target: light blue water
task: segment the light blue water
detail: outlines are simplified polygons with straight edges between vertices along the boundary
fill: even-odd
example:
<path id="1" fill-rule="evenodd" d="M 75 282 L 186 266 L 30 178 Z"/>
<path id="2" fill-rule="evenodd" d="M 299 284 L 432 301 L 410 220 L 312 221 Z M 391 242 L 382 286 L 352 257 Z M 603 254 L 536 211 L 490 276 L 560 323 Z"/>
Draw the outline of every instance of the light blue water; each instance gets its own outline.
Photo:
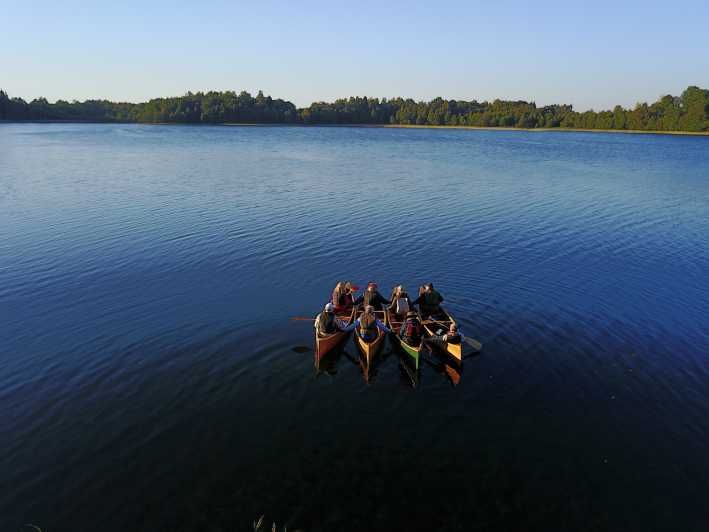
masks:
<path id="1" fill-rule="evenodd" d="M 0 522 L 13 531 L 28 521 L 49 530 L 247 529 L 262 512 L 291 528 L 325 529 L 469 527 L 633 530 L 702 529 L 709 521 L 704 499 L 709 481 L 709 138 L 607 134 L 405 129 L 22 124 L 0 124 L 0 441 Z M 288 317 L 315 314 L 338 279 L 377 280 L 384 292 L 401 281 L 413 292 L 421 282 L 433 280 L 465 333 L 485 343 L 483 354 L 465 360 L 459 385 L 453 388 L 435 358 L 423 365 L 416 390 L 408 389 L 396 355 L 385 355 L 370 386 L 363 382 L 352 343 L 329 374 L 314 375 L 312 352 L 294 353 L 293 346 L 312 345 L 311 326 Z"/>

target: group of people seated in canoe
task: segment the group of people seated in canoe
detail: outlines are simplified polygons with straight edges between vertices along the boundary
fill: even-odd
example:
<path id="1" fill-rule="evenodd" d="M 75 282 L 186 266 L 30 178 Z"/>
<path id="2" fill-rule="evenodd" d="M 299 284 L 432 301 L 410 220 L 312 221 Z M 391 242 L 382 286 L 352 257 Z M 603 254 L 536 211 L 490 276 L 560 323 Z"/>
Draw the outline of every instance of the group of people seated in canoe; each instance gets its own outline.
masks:
<path id="1" fill-rule="evenodd" d="M 444 300 L 443 296 L 428 283 L 419 288 L 418 297 L 412 301 L 403 285 L 398 285 L 393 288 L 389 300 L 382 296 L 376 283 L 370 282 L 363 294 L 355 298 L 355 294 L 358 289 L 347 280 L 337 283 L 330 300 L 316 319 L 316 327 L 318 334 L 323 335 L 354 330 L 367 342 L 373 341 L 377 336 L 377 328 L 387 333 L 392 332 L 377 316 L 375 309 L 379 308 L 389 310 L 391 321 L 401 325 L 396 332 L 408 345 L 419 346 L 423 340 L 423 324 L 420 318 L 431 319 L 445 315 L 440 306 Z M 425 340 L 435 345 L 442 343 L 460 343 L 462 338 L 455 323 L 451 323 L 448 331 L 443 334 L 437 334 Z M 350 324 L 346 324 L 336 316 L 351 313 L 353 308 L 362 310 L 360 316 Z M 420 311 L 414 310 L 417 305 Z"/>

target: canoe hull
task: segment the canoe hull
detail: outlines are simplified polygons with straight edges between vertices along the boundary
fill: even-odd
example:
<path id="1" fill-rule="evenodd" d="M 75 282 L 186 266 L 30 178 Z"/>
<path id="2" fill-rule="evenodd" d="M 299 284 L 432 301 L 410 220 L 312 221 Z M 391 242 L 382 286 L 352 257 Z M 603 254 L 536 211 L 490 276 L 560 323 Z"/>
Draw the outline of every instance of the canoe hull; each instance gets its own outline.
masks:
<path id="1" fill-rule="evenodd" d="M 416 347 L 408 344 L 403 340 L 396 335 L 399 343 L 404 352 L 408 354 L 413 360 L 415 365 L 415 369 L 418 370 L 419 366 L 420 354 L 421 346 Z"/>
<path id="2" fill-rule="evenodd" d="M 355 331 L 355 342 L 368 368 L 382 348 L 385 340 L 385 333 L 377 328 L 377 337 L 371 342 L 364 341 L 360 336 L 358 330 Z M 375 311 L 377 318 L 384 323 L 387 323 L 388 319 L 386 310 Z"/>
<path id="3" fill-rule="evenodd" d="M 397 321 L 396 317 L 392 315 L 389 315 L 388 327 L 392 330 L 392 336 L 396 345 L 400 346 L 403 351 L 412 358 L 415 365 L 415 370 L 419 369 L 420 354 L 423 344 L 422 342 L 419 346 L 413 346 L 407 343 L 398 335 L 403 322 Z"/>
<path id="4" fill-rule="evenodd" d="M 315 334 L 315 361 L 316 367 L 327 354 L 331 352 L 343 342 L 349 334 L 349 332 L 338 331 L 333 333 L 322 336 L 318 334 L 316 329 Z M 354 320 L 354 308 L 348 313 L 337 314 L 337 318 L 349 325 Z"/>

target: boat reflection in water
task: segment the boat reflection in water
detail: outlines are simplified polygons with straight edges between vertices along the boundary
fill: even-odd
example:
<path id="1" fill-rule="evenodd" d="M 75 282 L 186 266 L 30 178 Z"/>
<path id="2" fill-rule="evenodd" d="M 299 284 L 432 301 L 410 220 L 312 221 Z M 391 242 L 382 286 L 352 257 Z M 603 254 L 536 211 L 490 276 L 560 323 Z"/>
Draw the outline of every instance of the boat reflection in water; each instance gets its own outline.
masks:
<path id="1" fill-rule="evenodd" d="M 393 354 L 397 360 L 400 384 L 412 388 L 417 388 L 420 384 L 424 367 L 432 369 L 446 380 L 453 387 L 457 386 L 461 381 L 463 370 L 463 364 L 436 350 L 430 351 L 424 348 L 421 357 L 422 364 L 417 371 L 409 354 L 390 346 L 382 350 L 379 355 L 367 362 L 366 357 L 357 349 L 353 350 L 348 341 L 329 351 L 326 356 L 319 357 L 316 352 L 314 359 L 316 376 L 324 374 L 332 376 L 338 374 L 338 365 L 343 364 L 347 367 L 351 365 L 359 368 L 365 383 L 370 384 L 376 380 L 379 370 Z"/>
<path id="2" fill-rule="evenodd" d="M 438 373 L 446 378 L 453 387 L 457 386 L 461 380 L 463 369 L 462 361 L 458 361 L 436 349 L 432 349 L 427 356 L 422 357 L 425 363 L 432 368 Z"/>
<path id="3" fill-rule="evenodd" d="M 367 384 L 371 384 L 376 378 L 380 367 L 391 355 L 391 351 L 387 349 L 379 352 L 379 354 L 373 358 L 367 357 L 367 355 L 360 350 L 358 353 L 358 360 L 363 377 Z"/>
<path id="4" fill-rule="evenodd" d="M 413 388 L 417 387 L 419 383 L 419 379 L 420 371 L 413 367 L 409 358 L 408 354 L 399 353 L 398 358 L 400 374 L 400 382 L 405 386 Z"/>
<path id="5" fill-rule="evenodd" d="M 316 376 L 321 374 L 334 375 L 337 373 L 337 367 L 340 361 L 343 357 L 347 357 L 351 359 L 351 355 L 345 351 L 344 345 L 341 344 L 330 350 L 326 355 L 321 355 L 316 348 L 314 359 L 314 363 L 316 372 Z"/>

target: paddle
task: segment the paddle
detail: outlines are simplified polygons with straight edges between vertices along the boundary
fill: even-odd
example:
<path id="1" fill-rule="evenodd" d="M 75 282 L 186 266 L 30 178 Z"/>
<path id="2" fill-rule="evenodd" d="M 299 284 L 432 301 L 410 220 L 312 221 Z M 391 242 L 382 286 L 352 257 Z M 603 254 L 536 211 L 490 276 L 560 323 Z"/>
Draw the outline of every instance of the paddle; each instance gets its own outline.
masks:
<path id="1" fill-rule="evenodd" d="M 482 344 L 476 340 L 468 337 L 463 337 L 463 341 L 472 347 L 477 351 L 482 351 Z M 435 323 L 444 327 L 448 327 L 448 325 L 430 318 L 422 323 Z"/>
<path id="2" fill-rule="evenodd" d="M 476 340 L 475 340 L 471 338 L 465 337 L 464 336 L 463 341 L 472 347 L 477 351 L 481 351 L 482 349 L 482 344 Z"/>

